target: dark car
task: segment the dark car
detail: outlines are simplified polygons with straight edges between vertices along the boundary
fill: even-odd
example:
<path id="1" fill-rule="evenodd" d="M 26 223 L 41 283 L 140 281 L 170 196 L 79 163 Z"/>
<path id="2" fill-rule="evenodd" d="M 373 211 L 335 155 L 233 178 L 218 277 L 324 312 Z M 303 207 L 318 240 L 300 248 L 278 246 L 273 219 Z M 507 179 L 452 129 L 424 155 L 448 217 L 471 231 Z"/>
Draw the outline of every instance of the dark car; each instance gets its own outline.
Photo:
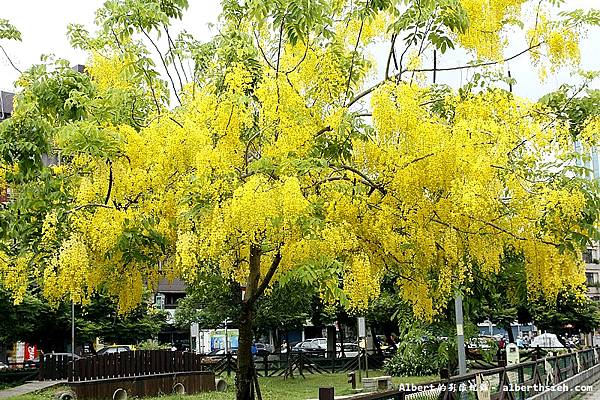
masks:
<path id="1" fill-rule="evenodd" d="M 256 355 L 260 357 L 262 357 L 270 355 L 272 353 L 269 349 L 269 346 L 265 344 L 261 343 L 255 343 L 256 351 Z"/>
<path id="2" fill-rule="evenodd" d="M 320 346 L 320 342 L 316 339 L 308 339 L 310 340 L 303 341 L 298 343 L 291 349 L 292 353 L 303 353 L 314 356 L 324 356 L 326 349 Z"/>

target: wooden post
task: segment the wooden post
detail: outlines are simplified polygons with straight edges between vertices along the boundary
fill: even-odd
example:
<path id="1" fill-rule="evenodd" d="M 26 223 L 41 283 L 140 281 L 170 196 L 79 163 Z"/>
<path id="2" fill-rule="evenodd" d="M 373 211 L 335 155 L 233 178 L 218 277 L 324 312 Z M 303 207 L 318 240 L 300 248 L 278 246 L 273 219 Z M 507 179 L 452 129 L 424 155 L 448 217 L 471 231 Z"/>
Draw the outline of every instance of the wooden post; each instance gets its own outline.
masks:
<path id="1" fill-rule="evenodd" d="M 440 377 L 442 380 L 446 380 L 450 378 L 450 373 L 448 368 L 444 368 L 440 369 Z"/>
<path id="2" fill-rule="evenodd" d="M 268 361 L 268 353 L 263 356 L 263 360 L 265 373 L 265 377 L 267 377 L 269 376 Z"/>
<path id="3" fill-rule="evenodd" d="M 320 388 L 319 389 L 319 400 L 334 400 L 334 387 L 322 387 Z"/>
<path id="4" fill-rule="evenodd" d="M 523 385 L 523 384 L 525 381 L 524 373 L 524 369 L 521 365 L 518 370 L 518 381 L 519 385 Z M 519 393 L 520 400 L 525 400 L 525 397 L 526 393 L 522 390 L 520 390 Z"/>

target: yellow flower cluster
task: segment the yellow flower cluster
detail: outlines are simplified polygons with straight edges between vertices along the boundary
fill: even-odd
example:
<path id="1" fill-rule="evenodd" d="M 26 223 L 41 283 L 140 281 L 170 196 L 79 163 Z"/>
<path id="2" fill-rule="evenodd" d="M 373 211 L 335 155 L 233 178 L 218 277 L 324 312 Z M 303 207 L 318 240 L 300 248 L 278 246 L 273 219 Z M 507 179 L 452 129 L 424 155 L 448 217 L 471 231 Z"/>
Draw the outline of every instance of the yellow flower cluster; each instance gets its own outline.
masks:
<path id="1" fill-rule="evenodd" d="M 0 280 L 5 289 L 9 290 L 12 294 L 15 304 L 21 303 L 28 289 L 30 274 L 29 262 L 31 259 L 31 254 L 24 254 L 12 259 L 6 254 L 0 251 Z"/>
<path id="2" fill-rule="evenodd" d="M 61 244 L 43 271 L 43 291 L 51 300 L 68 297 L 84 303 L 92 292 L 104 288 L 119 298 L 120 312 L 126 312 L 141 300 L 145 286 L 153 286 L 161 274 L 195 279 L 199 268 L 218 268 L 220 273 L 246 284 L 251 260 L 260 264 L 261 279 L 280 254 L 282 263 L 273 277 L 277 280 L 292 273 L 307 274 L 325 295 L 343 292 L 351 308 L 364 309 L 379 292 L 380 278 L 388 271 L 399 277 L 400 292 L 420 316 L 431 320 L 453 295 L 455 289 L 475 284 L 474 266 L 485 275 L 499 272 L 504 248 L 512 248 L 525 254 L 528 287 L 553 297 L 562 286 L 580 282 L 582 267 L 577 252 L 557 250 L 567 231 L 576 230 L 586 200 L 575 188 L 532 179 L 532 172 L 541 169 L 549 157 L 567 160 L 573 143 L 566 124 L 552 124 L 538 106 L 496 89 L 470 95 L 449 95 L 444 101 L 452 116 L 433 113 L 431 91 L 416 84 L 387 81 L 371 93 L 372 125 L 365 136 L 356 130 L 355 112 L 346 103 L 372 66 L 362 62 L 353 69 L 354 82 L 348 87 L 348 72 L 361 20 L 335 22 L 337 35 L 324 45 L 320 37 L 283 46 L 278 70 L 258 56 L 261 68 L 249 68 L 244 62 L 230 63 L 221 81 L 186 87 L 181 106 L 170 112 L 164 109 L 145 127 L 99 125 L 110 132 L 120 150 L 112 159 L 78 154 L 59 172 L 73 176 L 73 204 L 60 220 L 69 226 L 70 237 L 59 237 L 57 213 L 48 213 L 42 227 L 45 239 Z M 503 26 L 518 13 L 523 0 L 460 0 L 471 21 L 467 33 L 458 35 L 459 43 L 486 59 L 500 59 L 503 47 Z M 96 53 L 89 71 L 101 94 L 114 88 L 130 90 L 126 59 L 106 59 Z M 555 27 L 542 23 L 531 38 L 542 40 L 556 59 L 575 59 L 574 35 L 564 31 L 567 42 L 559 43 Z M 24 284 L 30 258 L 23 257 L 0 263 L 2 281 L 17 293 Z M 383 32 L 386 15 L 365 20 L 358 58 L 365 60 L 363 45 Z M 597 136 L 598 121 L 589 121 L 582 135 L 591 145 Z M 261 30 L 258 40 L 267 45 L 273 37 Z M 336 16 L 347 15 L 342 2 L 338 2 Z M 253 29 L 246 21 L 238 29 Z M 339 147 L 346 153 L 335 157 Z"/>
<path id="3" fill-rule="evenodd" d="M 555 72 L 560 68 L 569 65 L 577 65 L 580 60 L 580 51 L 579 44 L 581 32 L 567 25 L 554 23 L 548 18 L 544 11 L 540 11 L 539 20 L 532 29 L 527 32 L 528 39 L 531 46 L 537 46 L 530 52 L 534 63 L 542 68 L 542 76 L 544 73 L 546 63 L 542 63 L 542 54 L 541 49 L 546 49 L 547 62 L 551 72 Z"/>
<path id="4" fill-rule="evenodd" d="M 478 57 L 485 59 L 498 60 L 502 59 L 502 52 L 506 44 L 506 39 L 503 37 L 504 29 L 508 20 L 518 18 L 520 9 L 525 0 L 460 0 L 461 5 L 467 13 L 469 20 L 469 26 L 467 30 L 464 34 L 458 34 L 458 39 L 461 45 L 466 48 L 474 51 Z"/>
<path id="5" fill-rule="evenodd" d="M 83 242 L 81 236 L 73 236 L 63 242 L 58 257 L 52 260 L 51 264 L 45 271 L 43 291 L 46 297 L 55 301 L 63 298 L 66 292 L 72 301 L 83 303 L 87 302 L 93 288 L 89 284 L 92 274 L 87 248 Z"/>
<path id="6" fill-rule="evenodd" d="M 86 67 L 86 70 L 101 90 L 113 89 L 130 89 L 132 86 L 131 81 L 127 79 L 126 72 L 128 61 L 117 56 L 107 57 L 97 52 L 94 52 L 91 57 L 90 61 Z"/>
<path id="7" fill-rule="evenodd" d="M 369 301 L 379 296 L 380 291 L 379 272 L 371 263 L 367 255 L 363 253 L 355 255 L 349 263 L 344 275 L 344 290 L 347 294 L 349 299 L 349 305 L 351 309 L 360 310 L 366 309 L 369 305 Z"/>

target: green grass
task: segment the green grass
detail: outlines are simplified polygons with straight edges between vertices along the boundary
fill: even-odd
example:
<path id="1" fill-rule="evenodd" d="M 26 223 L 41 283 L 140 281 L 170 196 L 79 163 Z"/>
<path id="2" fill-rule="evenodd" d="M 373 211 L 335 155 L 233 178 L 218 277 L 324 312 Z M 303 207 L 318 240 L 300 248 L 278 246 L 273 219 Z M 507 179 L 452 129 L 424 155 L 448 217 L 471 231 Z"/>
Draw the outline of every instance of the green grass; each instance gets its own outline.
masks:
<path id="1" fill-rule="evenodd" d="M 335 387 L 335 396 L 352 394 L 351 388 L 346 374 L 339 373 L 337 374 L 305 374 L 306 380 L 295 374 L 295 378 L 271 377 L 259 379 L 263 400 L 302 400 L 318 398 L 318 387 Z M 235 398 L 234 375 L 230 377 L 223 376 L 229 386 L 227 392 L 214 392 L 183 396 L 171 395 L 148 399 L 163 400 L 231 400 Z M 52 400 L 55 393 L 65 388 L 55 388 L 40 392 L 12 398 L 12 400 Z M 394 377 L 392 380 L 395 385 L 402 383 L 423 383 L 436 380 L 437 376 L 427 376 L 423 377 Z M 385 375 L 382 371 L 369 371 L 369 377 Z"/>

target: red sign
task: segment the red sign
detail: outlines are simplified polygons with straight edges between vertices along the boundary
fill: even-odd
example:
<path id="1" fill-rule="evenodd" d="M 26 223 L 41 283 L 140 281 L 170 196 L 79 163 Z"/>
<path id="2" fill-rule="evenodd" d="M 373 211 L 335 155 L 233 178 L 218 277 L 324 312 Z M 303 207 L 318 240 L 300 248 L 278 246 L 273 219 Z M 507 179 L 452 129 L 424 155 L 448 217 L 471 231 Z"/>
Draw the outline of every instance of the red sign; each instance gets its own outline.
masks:
<path id="1" fill-rule="evenodd" d="M 38 359 L 38 351 L 37 346 L 38 345 L 25 343 L 24 362 L 30 361 L 34 361 Z"/>

